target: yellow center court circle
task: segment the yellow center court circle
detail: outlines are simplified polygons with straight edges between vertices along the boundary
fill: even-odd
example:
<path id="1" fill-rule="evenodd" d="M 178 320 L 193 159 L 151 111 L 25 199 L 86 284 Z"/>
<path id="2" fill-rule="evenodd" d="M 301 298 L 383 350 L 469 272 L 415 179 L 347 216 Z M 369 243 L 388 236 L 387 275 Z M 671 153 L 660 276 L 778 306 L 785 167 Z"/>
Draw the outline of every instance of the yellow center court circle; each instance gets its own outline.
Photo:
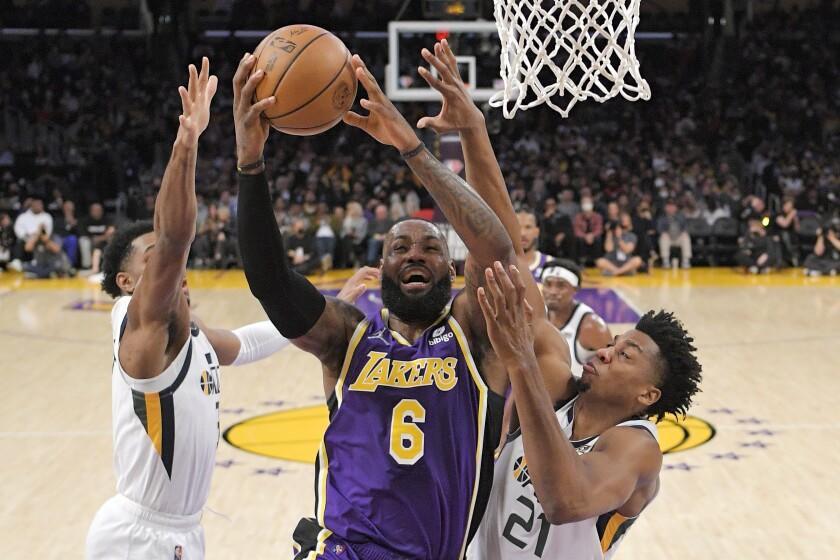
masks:
<path id="1" fill-rule="evenodd" d="M 324 432 L 328 424 L 328 408 L 322 405 L 279 411 L 251 418 L 235 424 L 226 430 L 222 437 L 233 446 L 244 451 L 272 458 L 308 463 L 313 463 Z M 715 436 L 715 428 L 705 420 L 692 416 L 680 418 L 669 415 L 658 424 L 660 447 L 664 453 L 673 453 L 695 448 L 706 443 Z"/>

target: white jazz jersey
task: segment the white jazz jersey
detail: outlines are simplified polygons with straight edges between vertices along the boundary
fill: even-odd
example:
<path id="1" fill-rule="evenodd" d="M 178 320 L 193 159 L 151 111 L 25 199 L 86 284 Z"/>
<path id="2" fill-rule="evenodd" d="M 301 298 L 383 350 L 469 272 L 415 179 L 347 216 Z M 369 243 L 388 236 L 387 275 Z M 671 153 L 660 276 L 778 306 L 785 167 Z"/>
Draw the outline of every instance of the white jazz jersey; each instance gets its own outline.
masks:
<path id="1" fill-rule="evenodd" d="M 580 331 L 583 321 L 586 316 L 591 314 L 597 316 L 594 310 L 586 304 L 579 302 L 575 302 L 575 307 L 567 323 L 560 329 L 561 333 L 566 341 L 570 351 L 571 359 L 570 369 L 573 376 L 580 378 L 582 374 L 584 364 L 595 355 L 595 352 L 587 349 L 582 346 L 579 340 Z"/>
<path id="2" fill-rule="evenodd" d="M 220 391 L 218 358 L 206 335 L 192 324 L 189 337 L 170 366 L 158 376 L 148 380 L 133 379 L 124 372 L 119 361 L 119 346 L 131 297 L 121 297 L 112 308 L 112 323 L 114 346 L 114 359 L 112 377 L 112 400 L 114 463 L 118 493 L 144 508 L 170 515 L 193 516 L 202 510 L 209 494 L 219 437 L 219 405 Z"/>
<path id="3" fill-rule="evenodd" d="M 637 518 L 626 518 L 616 512 L 610 512 L 587 520 L 559 525 L 552 525 L 546 520 L 530 479 L 521 435 L 518 431 L 508 436 L 508 440 L 495 465 L 494 479 L 491 494 L 484 517 L 468 552 L 467 560 L 534 560 L 540 558 L 548 560 L 607 560 L 613 557 L 628 528 Z M 557 419 L 567 437 L 572 437 L 576 397 L 556 411 Z M 650 421 L 638 419 L 622 422 L 617 426 L 630 426 L 645 430 L 657 439 L 657 429 Z M 579 455 L 590 452 L 597 443 L 599 435 L 572 443 Z"/>

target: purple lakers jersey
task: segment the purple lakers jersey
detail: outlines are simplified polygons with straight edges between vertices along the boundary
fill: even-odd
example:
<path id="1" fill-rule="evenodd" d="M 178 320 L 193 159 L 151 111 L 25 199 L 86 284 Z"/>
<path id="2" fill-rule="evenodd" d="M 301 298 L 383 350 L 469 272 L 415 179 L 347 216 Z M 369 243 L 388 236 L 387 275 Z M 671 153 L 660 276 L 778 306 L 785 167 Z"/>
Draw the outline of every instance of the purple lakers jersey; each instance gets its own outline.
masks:
<path id="1" fill-rule="evenodd" d="M 550 259 L 549 255 L 548 255 L 536 250 L 534 259 L 529 265 L 529 269 L 537 283 L 540 283 L 543 269 L 545 265 Z"/>
<path id="2" fill-rule="evenodd" d="M 360 558 L 402 558 L 440 560 L 461 558 L 486 506 L 492 475 L 492 454 L 499 439 L 503 399 L 491 392 L 480 377 L 461 328 L 448 310 L 412 344 L 388 327 L 387 308 L 361 322 L 352 335 L 330 407 L 330 420 L 316 462 L 316 517 L 323 536 L 336 535 Z"/>

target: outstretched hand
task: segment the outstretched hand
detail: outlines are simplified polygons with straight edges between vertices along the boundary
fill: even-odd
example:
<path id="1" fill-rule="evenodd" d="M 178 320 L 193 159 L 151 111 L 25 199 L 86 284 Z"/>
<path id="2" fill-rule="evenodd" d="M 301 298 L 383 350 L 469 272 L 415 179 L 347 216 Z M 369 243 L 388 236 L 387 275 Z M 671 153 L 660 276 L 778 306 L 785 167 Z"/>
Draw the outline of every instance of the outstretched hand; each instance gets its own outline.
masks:
<path id="1" fill-rule="evenodd" d="M 362 60 L 358 55 L 353 55 L 351 63 L 357 78 L 367 92 L 367 98 L 360 101 L 361 106 L 370 113 L 366 116 L 348 110 L 343 119 L 346 124 L 362 129 L 375 139 L 381 143 L 393 146 L 401 152 L 409 151 L 417 146 L 419 141 L 413 129 L 384 93 L 379 85 Z"/>
<path id="2" fill-rule="evenodd" d="M 258 84 L 265 77 L 265 73 L 262 69 L 250 73 L 257 59 L 253 54 L 246 53 L 241 60 L 233 78 L 233 91 L 234 97 L 233 106 L 238 164 L 243 165 L 251 164 L 257 161 L 262 157 L 264 146 L 267 140 L 269 131 L 269 124 L 262 113 L 275 102 L 275 96 L 270 96 L 258 102 L 254 102 L 254 93 Z"/>
<path id="3" fill-rule="evenodd" d="M 500 262 L 496 261 L 492 267 L 485 270 L 486 287 L 478 287 L 478 300 L 486 323 L 488 336 L 497 355 L 504 364 L 512 364 L 525 355 L 534 353 L 534 339 L 531 326 L 533 315 L 533 309 L 525 298 L 526 289 L 517 267 L 512 264 L 507 271 Z"/>
<path id="4" fill-rule="evenodd" d="M 187 87 L 179 86 L 178 90 L 182 104 L 182 113 L 179 117 L 179 127 L 177 139 L 192 145 L 196 145 L 202 132 L 206 129 L 209 122 L 210 106 L 217 89 L 218 80 L 216 76 L 209 74 L 209 59 L 203 56 L 200 73 L 192 63 L 188 68 L 189 75 Z"/>
<path id="5" fill-rule="evenodd" d="M 421 52 L 422 57 L 437 71 L 438 77 L 434 76 L 430 70 L 422 66 L 418 68 L 418 72 L 425 81 L 442 95 L 442 105 L 440 113 L 433 117 L 422 117 L 417 124 L 418 128 L 430 128 L 439 134 L 454 131 L 460 131 L 476 127 L 484 127 L 484 115 L 472 100 L 469 93 L 460 76 L 455 56 L 446 40 L 434 44 L 434 53 L 424 48 Z"/>
<path id="6" fill-rule="evenodd" d="M 367 289 L 365 282 L 379 280 L 380 276 L 380 272 L 378 268 L 364 266 L 357 270 L 348 280 L 337 295 L 337 298 L 347 303 L 353 304 Z"/>

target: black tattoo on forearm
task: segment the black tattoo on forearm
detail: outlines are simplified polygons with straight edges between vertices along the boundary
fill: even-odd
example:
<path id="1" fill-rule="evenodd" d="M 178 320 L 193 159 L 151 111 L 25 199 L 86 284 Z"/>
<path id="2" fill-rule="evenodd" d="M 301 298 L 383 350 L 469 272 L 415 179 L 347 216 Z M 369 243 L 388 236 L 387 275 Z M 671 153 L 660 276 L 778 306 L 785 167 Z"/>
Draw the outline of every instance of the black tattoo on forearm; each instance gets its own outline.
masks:
<path id="1" fill-rule="evenodd" d="M 415 172 L 467 246 L 474 258 L 483 265 L 496 260 L 507 261 L 513 254 L 513 244 L 498 217 L 474 189 L 429 153 L 426 151 L 408 161 L 410 168 Z"/>

